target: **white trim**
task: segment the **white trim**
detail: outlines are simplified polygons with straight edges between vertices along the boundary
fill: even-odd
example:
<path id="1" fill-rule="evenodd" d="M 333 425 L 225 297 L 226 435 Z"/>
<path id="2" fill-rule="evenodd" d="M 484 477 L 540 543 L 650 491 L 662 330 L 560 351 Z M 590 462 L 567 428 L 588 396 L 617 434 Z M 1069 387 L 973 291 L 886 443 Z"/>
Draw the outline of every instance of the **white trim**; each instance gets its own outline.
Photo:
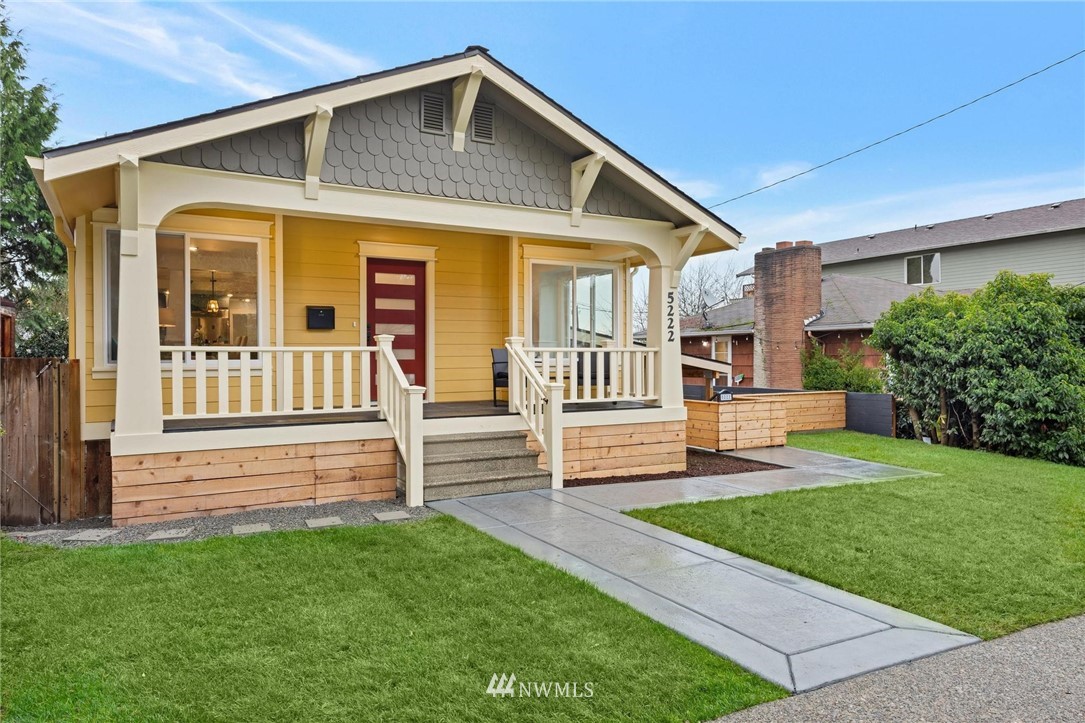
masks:
<path id="1" fill-rule="evenodd" d="M 597 258 L 593 249 L 574 248 L 526 244 L 522 244 L 523 258 L 543 260 L 568 261 L 598 261 L 602 263 L 616 263 L 606 260 Z"/>
<path id="2" fill-rule="evenodd" d="M 74 246 L 72 252 L 74 256 L 74 272 L 75 277 L 73 286 L 75 318 L 75 348 L 72 357 L 79 361 L 81 378 L 80 381 L 80 421 L 81 429 L 84 433 L 87 427 L 86 418 L 87 366 L 93 366 L 93 362 L 87 359 L 86 342 L 87 331 L 86 316 L 87 258 L 88 251 L 86 240 L 86 216 L 79 216 L 75 221 Z"/>
<path id="3" fill-rule="evenodd" d="M 453 85 L 452 94 L 452 150 L 458 152 L 464 151 L 468 122 L 472 115 L 483 76 L 482 67 L 472 66 L 472 71 L 468 74 L 457 78 Z"/>
<path id="4" fill-rule="evenodd" d="M 275 214 L 273 247 L 275 256 L 275 296 L 276 300 L 275 321 L 275 345 L 281 347 L 285 346 L 284 310 L 285 306 L 284 293 L 284 239 L 283 214 Z M 276 399 L 282 401 L 285 390 L 285 371 L 280 365 L 276 370 L 276 377 L 274 381 L 276 386 Z"/>
<path id="5" fill-rule="evenodd" d="M 600 153 L 593 153 L 572 162 L 571 167 L 571 213 L 570 222 L 572 226 L 579 226 L 583 215 L 583 207 L 599 175 L 606 160 L 605 154 Z"/>
<path id="6" fill-rule="evenodd" d="M 569 227 L 567 211 L 449 198 L 412 193 L 322 184 L 320 201 L 304 199 L 304 181 L 148 162 L 141 164 L 141 176 L 145 181 L 142 201 L 149 223 L 183 209 L 215 205 L 219 207 L 288 213 L 303 216 L 406 226 L 417 228 L 435 228 L 506 236 L 510 234 L 583 243 L 617 244 L 634 249 L 650 263 L 670 256 L 675 241 L 672 236 L 673 224 L 663 221 L 586 214 L 580 227 L 574 231 Z"/>
<path id="7" fill-rule="evenodd" d="M 369 258 L 377 258 L 397 260 L 420 261 L 425 263 L 425 309 L 426 335 L 424 348 L 426 383 L 425 401 L 435 402 L 436 388 L 435 378 L 436 334 L 436 281 L 435 268 L 437 247 L 358 240 L 359 256 L 359 295 L 360 343 L 365 346 L 370 342 L 366 338 L 367 320 L 367 262 Z"/>
<path id="8" fill-rule="evenodd" d="M 599 261 L 588 258 L 582 260 L 557 257 L 551 258 L 530 256 L 528 251 L 549 248 L 544 247 L 524 245 L 525 276 L 524 283 L 524 338 L 531 346 L 536 346 L 537 342 L 533 337 L 533 288 L 532 284 L 533 274 L 532 266 L 536 264 L 556 266 L 572 266 L 575 284 L 577 268 L 607 269 L 613 271 L 612 297 L 614 308 L 612 315 L 612 324 L 613 342 L 619 346 L 624 343 L 623 335 L 625 331 L 624 325 L 619 323 L 624 313 L 625 297 L 619 277 L 623 265 L 617 262 Z M 575 347 L 575 339 L 572 343 Z"/>
<path id="9" fill-rule="evenodd" d="M 519 238 L 514 235 L 509 237 L 509 255 L 510 259 L 509 278 L 509 320 L 510 336 L 519 336 L 519 285 L 520 267 Z"/>
<path id="10" fill-rule="evenodd" d="M 159 434 L 133 435 L 111 435 L 111 455 L 123 456 L 170 452 L 177 452 L 274 446 L 288 444 L 300 444 L 355 440 L 392 438 L 391 429 L 385 421 L 368 422 L 294 425 L 217 430 L 176 431 Z"/>
<path id="11" fill-rule="evenodd" d="M 305 141 L 305 198 L 310 199 L 317 199 L 319 194 L 319 185 L 321 168 L 324 160 L 326 143 L 331 120 L 334 110 L 326 105 L 318 104 L 314 113 L 308 117 L 304 125 Z"/>
<path id="12" fill-rule="evenodd" d="M 112 422 L 87 422 L 82 425 L 82 441 L 90 441 L 105 440 L 110 438 L 112 431 Z"/>

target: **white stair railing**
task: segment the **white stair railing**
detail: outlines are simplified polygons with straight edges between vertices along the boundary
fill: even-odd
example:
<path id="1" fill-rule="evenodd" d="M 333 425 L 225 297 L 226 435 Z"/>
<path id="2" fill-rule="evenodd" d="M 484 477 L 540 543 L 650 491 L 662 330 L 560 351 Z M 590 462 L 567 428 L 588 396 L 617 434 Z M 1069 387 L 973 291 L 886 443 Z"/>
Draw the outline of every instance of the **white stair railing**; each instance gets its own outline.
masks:
<path id="1" fill-rule="evenodd" d="M 658 400 L 655 365 L 658 349 L 638 346 L 626 347 L 610 347 L 595 348 L 571 347 L 532 347 L 523 349 L 525 355 L 546 382 L 561 382 L 565 391 L 564 402 L 575 403 L 634 401 L 646 402 Z"/>
<path id="2" fill-rule="evenodd" d="M 509 411 L 520 414 L 546 454 L 553 489 L 561 489 L 563 485 L 563 421 L 562 417 L 563 383 L 545 380 L 525 351 L 522 337 L 512 337 L 505 339 L 508 356 Z"/>
<path id="3" fill-rule="evenodd" d="M 392 350 L 393 335 L 377 335 L 377 390 L 379 414 L 389 425 L 404 463 L 406 504 L 410 507 L 422 506 L 424 500 L 423 473 L 423 396 L 426 388 L 409 384 Z"/>

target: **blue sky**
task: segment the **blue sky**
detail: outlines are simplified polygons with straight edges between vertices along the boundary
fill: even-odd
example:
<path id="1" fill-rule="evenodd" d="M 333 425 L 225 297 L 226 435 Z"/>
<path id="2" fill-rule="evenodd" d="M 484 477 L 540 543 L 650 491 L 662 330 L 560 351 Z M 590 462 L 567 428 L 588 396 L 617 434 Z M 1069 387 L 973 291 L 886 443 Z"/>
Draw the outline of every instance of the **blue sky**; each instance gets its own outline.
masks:
<path id="1" fill-rule="evenodd" d="M 630 152 L 706 203 L 716 203 L 901 130 L 1085 48 L 1085 3 L 858 3 L 578 4 L 148 3 L 12 2 L 8 10 L 29 44 L 31 76 L 52 82 L 62 104 L 58 145 L 196 114 L 257 98 L 452 52 L 477 43 Z M 750 238 L 735 263 L 746 263 L 757 248 L 777 241 L 807 238 L 820 241 L 1085 196 L 1085 55 L 916 132 L 803 178 L 721 207 L 716 211 Z"/>

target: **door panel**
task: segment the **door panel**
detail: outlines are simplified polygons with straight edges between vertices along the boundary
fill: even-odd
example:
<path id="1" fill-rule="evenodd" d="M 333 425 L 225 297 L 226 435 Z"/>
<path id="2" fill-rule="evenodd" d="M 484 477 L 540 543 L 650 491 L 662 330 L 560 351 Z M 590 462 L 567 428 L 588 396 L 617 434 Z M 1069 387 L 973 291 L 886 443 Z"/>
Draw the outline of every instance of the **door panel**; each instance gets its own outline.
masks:
<path id="1" fill-rule="evenodd" d="M 426 322 L 425 305 L 426 263 L 422 262 L 369 258 L 366 263 L 367 333 L 369 344 L 375 344 L 374 337 L 380 334 L 394 334 L 393 350 L 409 382 L 421 386 L 426 386 Z M 373 382 L 375 395 L 375 376 Z"/>

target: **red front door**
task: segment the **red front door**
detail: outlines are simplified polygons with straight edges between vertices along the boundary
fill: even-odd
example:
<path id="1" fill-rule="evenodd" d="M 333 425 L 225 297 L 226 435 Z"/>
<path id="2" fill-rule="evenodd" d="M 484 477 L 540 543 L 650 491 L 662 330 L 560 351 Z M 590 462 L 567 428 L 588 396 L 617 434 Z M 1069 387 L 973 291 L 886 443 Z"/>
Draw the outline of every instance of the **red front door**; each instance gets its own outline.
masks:
<path id="1" fill-rule="evenodd" d="M 374 344 L 374 336 L 382 334 L 394 335 L 393 350 L 410 384 L 422 386 L 427 384 L 425 372 L 426 319 L 425 304 L 426 263 L 422 262 L 369 258 L 366 264 L 367 332 L 369 343 Z"/>

